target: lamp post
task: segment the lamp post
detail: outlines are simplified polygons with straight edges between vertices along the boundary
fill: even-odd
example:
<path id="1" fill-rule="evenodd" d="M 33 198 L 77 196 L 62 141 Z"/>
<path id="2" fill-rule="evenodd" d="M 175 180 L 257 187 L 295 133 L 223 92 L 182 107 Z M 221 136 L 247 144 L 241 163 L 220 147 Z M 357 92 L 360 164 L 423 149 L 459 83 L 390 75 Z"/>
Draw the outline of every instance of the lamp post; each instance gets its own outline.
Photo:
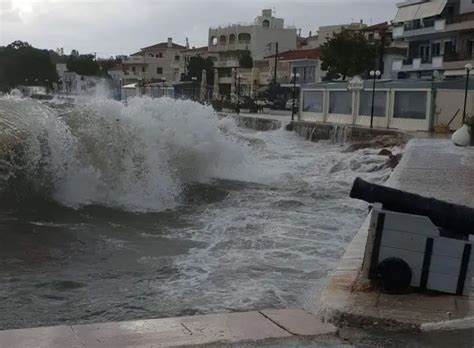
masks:
<path id="1" fill-rule="evenodd" d="M 296 68 L 294 68 L 292 73 L 291 76 L 293 80 L 293 94 L 292 109 L 292 113 L 291 120 L 294 121 L 295 108 L 296 96 L 296 82 L 298 78 L 299 80 L 300 74 L 298 73 L 296 73 Z"/>
<path id="2" fill-rule="evenodd" d="M 469 85 L 469 79 L 470 71 L 473 69 L 472 64 L 469 63 L 465 65 L 466 74 L 466 78 L 465 95 L 464 100 L 463 119 L 463 124 L 464 124 L 466 116 L 467 102 L 467 97 Z"/>
<path id="3" fill-rule="evenodd" d="M 197 79 L 197 77 L 193 76 L 192 78 L 191 76 L 192 84 L 192 99 L 194 102 L 195 98 L 195 82 Z"/>
<path id="4" fill-rule="evenodd" d="M 377 77 L 378 77 L 382 74 L 381 73 L 379 70 L 373 71 L 374 70 L 370 71 L 370 75 L 373 79 L 372 98 L 371 112 L 370 127 L 372 130 L 373 126 L 374 109 L 375 95 L 375 85 Z"/>
<path id="5" fill-rule="evenodd" d="M 242 76 L 239 72 L 239 74 L 237 74 L 237 106 L 236 110 L 238 115 L 240 114 L 240 98 L 241 80 Z"/>
<path id="6" fill-rule="evenodd" d="M 164 76 L 162 79 L 162 97 L 166 96 L 165 95 L 165 85 L 166 79 Z"/>

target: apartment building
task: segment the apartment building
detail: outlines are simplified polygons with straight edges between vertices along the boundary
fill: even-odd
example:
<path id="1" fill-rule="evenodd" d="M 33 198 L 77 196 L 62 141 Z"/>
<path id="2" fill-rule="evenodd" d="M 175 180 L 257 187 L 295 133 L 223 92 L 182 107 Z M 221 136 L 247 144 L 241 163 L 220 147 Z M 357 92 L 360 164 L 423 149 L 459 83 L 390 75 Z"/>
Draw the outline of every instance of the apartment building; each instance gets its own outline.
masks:
<path id="1" fill-rule="evenodd" d="M 397 73 L 397 77 L 413 79 L 420 78 L 432 78 L 434 70 L 443 73 L 445 77 L 459 77 L 465 75 L 464 66 L 468 63 L 474 63 L 474 0 L 447 0 L 415 1 L 411 0 L 398 4 L 398 12 L 393 21 L 394 25 L 393 34 L 394 39 L 408 43 L 408 53 L 406 58 L 394 60 L 392 64 L 392 70 Z"/>
<path id="2" fill-rule="evenodd" d="M 167 42 L 163 42 L 143 48 L 139 51 L 123 58 L 121 66 L 111 69 L 109 73 L 114 80 L 119 81 L 121 85 L 125 85 L 131 83 L 139 81 L 150 82 L 156 82 L 165 81 L 169 84 L 179 81 L 185 69 L 185 63 L 182 57 L 181 52 L 187 48 L 185 46 L 173 43 L 172 38 L 168 38 Z"/>

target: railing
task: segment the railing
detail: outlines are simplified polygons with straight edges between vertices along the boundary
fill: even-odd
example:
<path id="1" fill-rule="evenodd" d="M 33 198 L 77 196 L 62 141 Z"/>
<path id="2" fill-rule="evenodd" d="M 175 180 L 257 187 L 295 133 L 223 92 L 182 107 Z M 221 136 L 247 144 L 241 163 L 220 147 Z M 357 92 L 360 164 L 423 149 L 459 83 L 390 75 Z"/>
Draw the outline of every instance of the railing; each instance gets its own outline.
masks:
<path id="1" fill-rule="evenodd" d="M 444 54 L 444 61 L 447 62 L 463 61 L 470 60 L 474 60 L 474 52 L 473 54 L 469 54 L 465 52 L 448 52 Z"/>
<path id="2" fill-rule="evenodd" d="M 451 24 L 460 23 L 466 21 L 474 20 L 474 12 L 470 12 L 472 13 L 468 13 L 456 16 L 447 17 L 446 20 L 446 24 Z"/>

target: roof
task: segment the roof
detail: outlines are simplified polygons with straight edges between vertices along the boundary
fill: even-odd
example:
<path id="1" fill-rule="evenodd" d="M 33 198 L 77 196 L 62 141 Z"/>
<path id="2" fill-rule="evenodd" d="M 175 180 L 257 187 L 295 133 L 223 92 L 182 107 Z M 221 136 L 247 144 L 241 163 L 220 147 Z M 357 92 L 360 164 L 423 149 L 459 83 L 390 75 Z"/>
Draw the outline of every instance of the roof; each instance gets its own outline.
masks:
<path id="1" fill-rule="evenodd" d="M 208 46 L 203 46 L 201 47 L 197 47 L 197 48 L 195 47 L 186 49 L 186 48 L 181 52 L 208 52 Z"/>
<path id="2" fill-rule="evenodd" d="M 168 42 L 162 42 L 160 43 L 142 48 L 141 48 L 139 52 L 136 52 L 130 55 L 130 56 L 134 56 L 139 55 L 144 51 L 158 49 L 165 49 L 169 48 L 168 46 Z M 178 44 L 172 43 L 171 44 L 171 48 L 174 49 L 186 49 L 186 47 Z"/>
<path id="3" fill-rule="evenodd" d="M 315 59 L 319 59 L 320 55 L 320 48 L 312 48 L 314 49 L 296 50 L 291 50 L 279 53 L 278 56 L 280 60 L 296 60 Z M 276 56 L 274 55 L 270 56 L 264 58 L 273 58 Z"/>
<path id="4" fill-rule="evenodd" d="M 366 27 L 366 28 L 361 29 L 361 31 L 375 31 L 384 30 L 388 29 L 389 25 L 387 22 L 383 22 L 381 23 L 380 23 Z"/>

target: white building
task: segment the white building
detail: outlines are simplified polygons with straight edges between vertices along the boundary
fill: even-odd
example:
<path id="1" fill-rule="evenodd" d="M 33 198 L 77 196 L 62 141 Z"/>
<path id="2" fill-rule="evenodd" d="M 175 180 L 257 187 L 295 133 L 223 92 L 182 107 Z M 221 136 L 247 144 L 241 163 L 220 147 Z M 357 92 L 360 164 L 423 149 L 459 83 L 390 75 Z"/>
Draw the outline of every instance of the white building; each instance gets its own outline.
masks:
<path id="1" fill-rule="evenodd" d="M 243 50 L 249 50 L 254 60 L 262 60 L 269 52 L 269 44 L 279 43 L 279 51 L 294 50 L 297 46 L 297 38 L 296 27 L 284 27 L 284 19 L 273 17 L 271 9 L 264 9 L 261 16 L 256 17 L 253 24 L 233 24 L 209 29 L 208 42 L 209 52 L 217 52 L 222 53 Z"/>
<path id="2" fill-rule="evenodd" d="M 72 71 L 68 71 L 67 64 L 63 63 L 57 63 L 56 66 L 56 70 L 59 78 L 60 84 L 57 89 L 59 93 L 70 95 L 89 95 L 94 93 L 97 83 L 97 79 L 92 78 L 85 76 L 80 75 Z"/>
<path id="3" fill-rule="evenodd" d="M 179 81 L 184 70 L 185 66 L 181 53 L 186 47 L 172 42 L 172 38 L 168 38 L 167 42 L 164 42 L 143 48 L 138 52 L 132 54 L 128 57 L 124 57 L 120 68 L 111 69 L 110 74 L 113 79 L 120 82 L 120 86 L 139 81 L 150 82 L 166 81 L 169 84 Z"/>
<path id="4" fill-rule="evenodd" d="M 469 63 L 474 64 L 474 4 L 472 0 L 420 0 L 416 1 L 406 1 L 398 4 L 398 12 L 393 21 L 394 25 L 393 34 L 394 39 L 406 43 L 408 47 L 408 56 L 404 59 L 393 60 L 392 70 L 397 73 L 398 77 L 414 79 L 422 78 L 431 79 L 435 70 L 441 73 L 446 77 L 460 77 L 466 74 L 464 66 Z"/>

